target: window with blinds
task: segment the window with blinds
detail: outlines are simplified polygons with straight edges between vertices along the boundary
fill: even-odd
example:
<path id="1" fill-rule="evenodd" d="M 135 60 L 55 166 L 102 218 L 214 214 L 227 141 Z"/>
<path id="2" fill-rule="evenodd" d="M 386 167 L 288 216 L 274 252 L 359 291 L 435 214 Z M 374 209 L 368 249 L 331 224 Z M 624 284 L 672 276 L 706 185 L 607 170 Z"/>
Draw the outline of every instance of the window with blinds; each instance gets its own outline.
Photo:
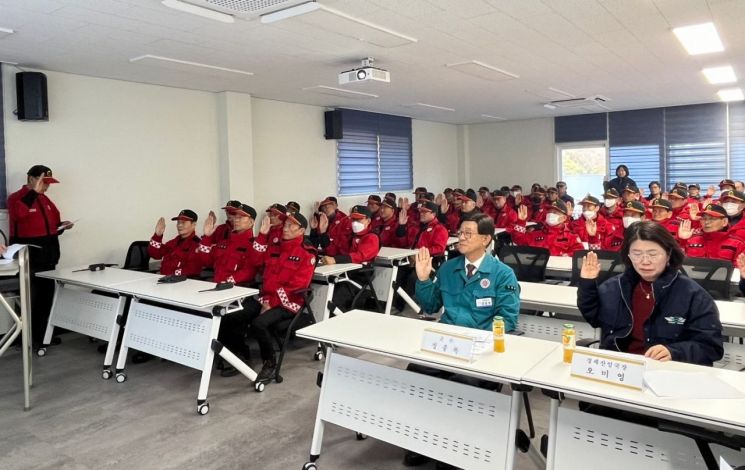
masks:
<path id="1" fill-rule="evenodd" d="M 745 103 L 733 103 L 729 104 L 729 119 L 730 151 L 730 178 L 736 180 L 745 181 Z"/>
<path id="2" fill-rule="evenodd" d="M 407 189 L 411 189 L 413 185 L 411 129 L 411 118 L 352 110 L 342 109 L 342 128 L 343 138 L 337 141 L 337 166 L 338 194 L 343 195 L 350 195 Z"/>
<path id="3" fill-rule="evenodd" d="M 630 171 L 629 175 L 646 194 L 651 181 L 662 181 L 663 115 L 662 108 L 609 113 L 609 136 L 610 178 L 615 177 L 615 169 L 620 165 L 626 165 Z"/>

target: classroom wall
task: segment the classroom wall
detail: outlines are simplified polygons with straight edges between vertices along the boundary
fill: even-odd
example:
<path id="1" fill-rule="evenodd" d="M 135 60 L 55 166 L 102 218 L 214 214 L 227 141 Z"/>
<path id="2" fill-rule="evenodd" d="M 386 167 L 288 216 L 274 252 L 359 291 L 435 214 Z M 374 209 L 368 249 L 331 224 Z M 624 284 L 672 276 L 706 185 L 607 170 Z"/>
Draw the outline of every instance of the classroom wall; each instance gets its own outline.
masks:
<path id="1" fill-rule="evenodd" d="M 549 184 L 555 183 L 557 177 L 554 138 L 553 117 L 539 119 L 468 125 L 466 135 L 468 173 L 469 177 L 468 184 L 475 189 L 483 185 L 494 189 L 504 185 L 521 184 L 525 190 L 534 182 Z"/>
<path id="2" fill-rule="evenodd" d="M 26 182 L 26 172 L 33 164 L 42 163 L 51 167 L 61 184 L 50 186 L 49 195 L 61 210 L 64 219 L 79 220 L 74 228 L 61 237 L 62 253 L 61 266 L 102 261 L 123 263 L 128 244 L 134 240 L 150 239 L 158 216 L 172 217 L 182 208 L 193 208 L 201 217 L 211 208 L 219 207 L 217 103 L 215 94 L 210 93 L 59 73 L 47 72 L 50 120 L 46 122 L 19 122 L 12 113 L 16 106 L 14 68 L 3 67 L 4 80 L 7 183 L 9 193 L 17 190 Z M 170 222 L 165 236 L 175 236 L 175 226 Z"/>

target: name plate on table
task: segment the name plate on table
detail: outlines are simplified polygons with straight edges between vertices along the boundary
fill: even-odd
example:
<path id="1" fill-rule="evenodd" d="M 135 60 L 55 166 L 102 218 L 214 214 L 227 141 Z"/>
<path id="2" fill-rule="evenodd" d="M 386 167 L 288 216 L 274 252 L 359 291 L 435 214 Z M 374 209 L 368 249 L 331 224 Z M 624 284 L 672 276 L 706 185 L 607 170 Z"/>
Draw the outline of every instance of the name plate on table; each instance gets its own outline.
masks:
<path id="1" fill-rule="evenodd" d="M 490 332 L 484 332 L 480 334 L 471 335 L 467 334 L 460 334 L 433 328 L 426 328 L 423 333 L 421 346 L 421 350 L 454 358 L 471 362 L 475 355 L 485 351 L 486 336 L 492 337 Z M 487 340 L 491 341 L 491 337 Z"/>
<path id="2" fill-rule="evenodd" d="M 598 351 L 593 349 L 578 347 L 574 352 L 571 365 L 571 376 L 600 382 L 641 391 L 643 390 L 643 378 L 646 366 L 645 359 L 638 359 L 633 355 L 608 351 Z"/>

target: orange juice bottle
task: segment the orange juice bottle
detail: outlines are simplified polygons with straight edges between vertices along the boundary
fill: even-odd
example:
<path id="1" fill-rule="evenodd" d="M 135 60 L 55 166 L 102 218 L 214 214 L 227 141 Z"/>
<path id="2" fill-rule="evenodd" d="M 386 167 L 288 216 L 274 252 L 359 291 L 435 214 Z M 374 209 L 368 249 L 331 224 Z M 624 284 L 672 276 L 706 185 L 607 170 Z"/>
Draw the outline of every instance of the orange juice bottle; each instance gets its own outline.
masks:
<path id="1" fill-rule="evenodd" d="M 573 356 L 573 353 L 576 347 L 576 332 L 573 324 L 568 323 L 563 325 L 562 339 L 563 347 L 563 363 L 571 364 Z"/>
<path id="2" fill-rule="evenodd" d="M 493 329 L 494 351 L 500 353 L 505 351 L 505 325 L 503 317 L 499 316 L 495 316 L 493 322 Z"/>

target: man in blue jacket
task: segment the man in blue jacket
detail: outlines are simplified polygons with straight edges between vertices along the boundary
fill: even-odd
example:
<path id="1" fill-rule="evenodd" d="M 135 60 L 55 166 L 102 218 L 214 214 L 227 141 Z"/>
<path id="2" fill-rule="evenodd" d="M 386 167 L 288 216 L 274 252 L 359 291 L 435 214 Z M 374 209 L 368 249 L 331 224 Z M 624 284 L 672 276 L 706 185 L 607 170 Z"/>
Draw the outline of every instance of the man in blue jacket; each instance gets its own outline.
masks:
<path id="1" fill-rule="evenodd" d="M 426 247 L 420 248 L 416 258 L 416 299 L 425 312 L 434 313 L 444 306 L 444 311 L 439 322 L 483 330 L 491 330 L 494 316 L 503 316 L 507 332 L 516 328 L 519 311 L 519 286 L 513 270 L 487 252 L 494 235 L 494 220 L 486 214 L 478 213 L 464 219 L 457 234 L 459 239 L 457 250 L 462 255 L 449 260 L 439 268 L 434 279 L 430 279 L 432 272 L 432 258 Z M 497 385 L 486 381 L 441 370 L 409 363 L 408 370 L 484 388 L 496 389 Z M 423 465 L 431 459 L 411 451 L 406 451 L 403 464 L 408 467 Z M 442 470 L 456 468 L 439 461 L 435 469 Z"/>

